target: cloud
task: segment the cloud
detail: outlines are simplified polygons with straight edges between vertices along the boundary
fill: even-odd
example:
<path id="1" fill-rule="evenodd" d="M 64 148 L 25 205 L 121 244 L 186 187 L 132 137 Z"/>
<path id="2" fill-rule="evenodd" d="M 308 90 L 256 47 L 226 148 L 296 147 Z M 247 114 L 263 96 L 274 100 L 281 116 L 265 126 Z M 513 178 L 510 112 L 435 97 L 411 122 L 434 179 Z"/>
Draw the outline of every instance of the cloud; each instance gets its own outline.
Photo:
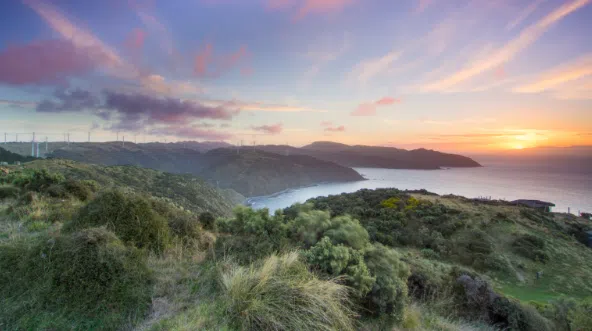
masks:
<path id="1" fill-rule="evenodd" d="M 324 129 L 324 131 L 329 132 L 344 132 L 345 130 L 345 128 L 342 124 L 341 126 L 335 127 L 328 127 Z"/>
<path id="2" fill-rule="evenodd" d="M 365 85 L 366 83 L 382 73 L 386 72 L 391 65 L 403 54 L 399 51 L 392 51 L 382 57 L 366 60 L 356 65 L 352 71 L 347 75 L 346 81 L 350 83 L 356 82 L 361 85 Z"/>
<path id="3" fill-rule="evenodd" d="M 146 36 L 146 32 L 141 29 L 137 28 L 133 30 L 132 31 L 126 41 L 126 46 L 131 49 L 135 50 L 143 48 Z"/>
<path id="4" fill-rule="evenodd" d="M 30 101 L 14 100 L 0 99 L 0 105 L 7 105 L 8 107 L 21 109 L 19 108 L 27 108 L 34 107 L 38 104 L 35 102 Z"/>
<path id="5" fill-rule="evenodd" d="M 68 112 L 92 109 L 99 107 L 99 99 L 89 91 L 78 89 L 69 90 L 61 89 L 57 89 L 54 93 L 55 100 L 44 100 L 37 105 L 36 110 L 39 112 L 57 113 L 55 112 Z"/>
<path id="6" fill-rule="evenodd" d="M 246 46 L 241 46 L 236 52 L 224 55 L 215 56 L 213 44 L 209 43 L 195 56 L 194 65 L 194 74 L 199 77 L 218 77 L 224 73 L 229 71 L 240 63 L 246 58 L 251 55 Z M 240 73 L 243 73 L 242 69 Z"/>
<path id="7" fill-rule="evenodd" d="M 71 90 L 57 90 L 52 99 L 44 100 L 37 105 L 37 111 L 49 113 L 80 112 L 87 112 L 104 120 L 112 122 L 110 129 L 115 130 L 127 130 L 138 131 L 156 126 L 169 125 L 183 127 L 204 119 L 219 120 L 229 120 L 240 112 L 236 108 L 219 106 L 212 107 L 190 100 L 181 100 L 176 98 L 160 97 L 134 93 L 129 94 L 105 90 L 100 98 L 87 91 L 79 89 Z M 195 124 L 196 127 L 204 127 L 204 123 Z"/>
<path id="8" fill-rule="evenodd" d="M 271 125 L 253 126 L 252 128 L 253 130 L 263 132 L 267 134 L 278 134 L 282 132 L 283 130 L 283 124 L 281 123 L 276 123 L 278 124 Z"/>
<path id="9" fill-rule="evenodd" d="M 63 38 L 68 40 L 78 49 L 82 51 L 89 50 L 93 50 L 88 55 L 97 62 L 101 62 L 104 66 L 111 70 L 114 75 L 126 77 L 134 77 L 139 75 L 136 69 L 127 65 L 123 59 L 118 55 L 116 51 L 105 44 L 91 33 L 74 25 L 65 16 L 49 3 L 36 0 L 23 0 L 23 2 L 33 9 L 36 13 L 44 19 L 50 27 L 60 34 Z"/>
<path id="10" fill-rule="evenodd" d="M 592 52 L 576 59 L 573 61 L 555 68 L 539 76 L 535 80 L 523 85 L 514 88 L 513 91 L 519 93 L 537 93 L 550 90 L 557 92 L 561 92 L 562 91 L 561 87 L 568 83 L 577 81 L 587 77 L 592 77 Z M 575 86 L 570 86 L 568 89 L 575 91 L 586 85 L 580 82 Z"/>
<path id="11" fill-rule="evenodd" d="M 330 121 L 322 121 L 320 124 L 321 126 L 326 127 L 331 126 L 333 123 Z"/>
<path id="12" fill-rule="evenodd" d="M 267 8 L 274 10 L 294 10 L 295 13 L 293 17 L 294 20 L 299 20 L 310 14 L 326 14 L 340 11 L 347 6 L 353 4 L 355 0 L 267 0 Z"/>
<path id="13" fill-rule="evenodd" d="M 322 112 L 320 113 L 328 112 L 328 110 L 319 109 L 297 106 L 288 105 L 280 104 L 270 104 L 263 102 L 256 101 L 254 102 L 235 100 L 228 101 L 222 100 L 203 100 L 203 103 L 212 106 L 226 106 L 246 111 L 280 112 Z"/>
<path id="14" fill-rule="evenodd" d="M 513 21 L 509 22 L 507 26 L 506 25 L 506 30 L 509 31 L 520 25 L 521 23 L 533 14 L 536 10 L 545 0 L 535 0 L 529 5 L 521 11 L 519 15 Z"/>
<path id="15" fill-rule="evenodd" d="M 148 130 L 148 134 L 153 135 L 170 136 L 174 136 L 180 138 L 196 139 L 217 140 L 227 140 L 234 137 L 230 134 L 213 130 L 205 130 L 192 126 L 165 126 L 163 127 L 159 127 Z"/>
<path id="16" fill-rule="evenodd" d="M 376 115 L 376 104 L 364 103 L 358 106 L 356 110 L 351 113 L 352 116 L 372 116 Z"/>
<path id="17" fill-rule="evenodd" d="M 310 59 L 313 62 L 311 66 L 304 74 L 305 78 L 309 79 L 317 75 L 321 70 L 321 69 L 337 59 L 349 50 L 351 46 L 350 38 L 348 33 L 344 33 L 342 41 L 340 45 L 336 45 L 332 42 L 325 45 L 323 50 L 319 51 L 313 51 L 309 50 L 306 54 L 306 57 Z"/>
<path id="18" fill-rule="evenodd" d="M 511 60 L 518 54 L 540 38 L 542 34 L 548 30 L 551 26 L 568 15 L 589 4 L 591 0 L 575 0 L 562 5 L 537 22 L 526 28 L 515 38 L 500 48 L 491 52 L 489 56 L 468 65 L 462 69 L 446 77 L 423 86 L 422 90 L 426 92 L 444 91 L 458 84 L 466 81 L 482 73 L 496 68 Z"/>
<path id="19" fill-rule="evenodd" d="M 194 73 L 198 76 L 202 77 L 207 75 L 208 69 L 209 64 L 213 61 L 213 47 L 209 42 L 202 51 L 198 53 L 195 58 Z"/>
<path id="20" fill-rule="evenodd" d="M 377 107 L 390 105 L 401 102 L 401 100 L 397 98 L 390 97 L 386 96 L 374 102 L 370 103 L 363 103 L 358 106 L 356 110 L 351 113 L 352 116 L 372 116 L 376 115 Z"/>
<path id="21" fill-rule="evenodd" d="M 162 98 L 150 96 L 142 94 L 126 94 L 110 91 L 105 91 L 105 102 L 103 108 L 113 112 L 118 116 L 120 121 L 126 123 L 135 121 L 145 124 L 165 123 L 170 124 L 184 124 L 199 119 L 229 120 L 234 116 L 238 114 L 238 111 L 222 107 L 209 107 L 193 101 L 187 100 L 181 100 L 173 98 Z"/>
<path id="22" fill-rule="evenodd" d="M 45 40 L 17 46 L 10 46 L 6 49 L 0 52 L 0 82 L 15 85 L 38 84 L 62 82 L 65 79 L 71 76 L 84 74 L 90 72 L 106 61 L 106 57 L 101 56 L 101 52 L 92 46 L 80 49 L 70 42 L 65 40 Z"/>
<path id="23" fill-rule="evenodd" d="M 401 102 L 401 100 L 396 98 L 390 97 L 386 96 L 388 97 L 383 97 L 383 98 L 375 102 L 376 105 L 390 105 Z"/>
<path id="24" fill-rule="evenodd" d="M 414 11 L 417 13 L 421 13 L 425 11 L 434 1 L 435 0 L 417 0 L 417 5 Z"/>

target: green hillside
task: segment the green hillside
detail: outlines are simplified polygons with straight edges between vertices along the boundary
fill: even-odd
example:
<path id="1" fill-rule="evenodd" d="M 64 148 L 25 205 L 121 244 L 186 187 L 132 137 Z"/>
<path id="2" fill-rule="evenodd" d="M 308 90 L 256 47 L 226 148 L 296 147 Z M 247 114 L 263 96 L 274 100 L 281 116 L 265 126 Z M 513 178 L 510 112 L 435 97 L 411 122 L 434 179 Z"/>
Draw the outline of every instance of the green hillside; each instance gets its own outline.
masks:
<path id="1" fill-rule="evenodd" d="M 111 166 L 107 167 L 93 164 L 83 163 L 67 160 L 49 159 L 31 162 L 23 165 L 24 169 L 46 169 L 53 172 L 62 174 L 65 178 L 77 180 L 92 180 L 106 188 L 115 188 L 130 189 L 136 192 L 148 194 L 156 197 L 165 199 L 179 206 L 196 213 L 208 211 L 220 216 L 229 215 L 234 205 L 240 203 L 245 199 L 241 195 L 231 190 L 218 190 L 201 179 L 191 175 L 178 175 L 150 169 L 133 166 Z"/>
<path id="2" fill-rule="evenodd" d="M 34 160 L 34 158 L 30 156 L 23 156 L 19 154 L 11 152 L 7 150 L 2 147 L 0 147 L 0 162 L 5 162 L 11 164 L 15 163 L 16 162 L 25 162 L 29 161 Z"/>
<path id="3" fill-rule="evenodd" d="M 590 330 L 592 311 L 592 250 L 585 245 L 589 221 L 564 214 L 548 214 L 502 202 L 478 202 L 460 197 L 440 196 L 423 191 L 400 191 L 395 189 L 363 190 L 354 193 L 315 199 L 270 214 L 267 209 L 256 211 L 240 205 L 230 212 L 231 202 L 215 189 L 195 178 L 128 166 L 105 167 L 60 160 L 38 160 L 21 167 L 4 167 L 0 173 L 0 330 L 450 330 Z"/>
<path id="4" fill-rule="evenodd" d="M 240 150 L 225 148 L 212 149 L 204 153 L 194 149 L 191 144 L 124 144 L 111 142 L 109 143 L 76 143 L 53 151 L 52 157 L 104 165 L 134 165 L 174 173 L 192 174 L 206 180 L 217 187 L 234 190 L 245 196 L 258 196 L 271 194 L 289 188 L 313 185 L 322 182 L 338 182 L 363 180 L 362 176 L 352 169 L 330 162 L 303 155 L 294 155 L 288 156 L 245 148 Z"/>

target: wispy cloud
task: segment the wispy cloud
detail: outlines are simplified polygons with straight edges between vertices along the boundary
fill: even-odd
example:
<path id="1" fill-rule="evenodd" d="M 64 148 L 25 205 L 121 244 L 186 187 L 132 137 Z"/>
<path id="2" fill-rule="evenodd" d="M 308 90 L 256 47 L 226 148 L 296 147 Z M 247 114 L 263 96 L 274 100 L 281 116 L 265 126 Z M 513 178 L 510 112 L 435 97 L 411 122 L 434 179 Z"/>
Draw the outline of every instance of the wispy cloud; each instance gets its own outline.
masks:
<path id="1" fill-rule="evenodd" d="M 313 108 L 292 105 L 280 104 L 273 104 L 259 101 L 251 102 L 253 101 L 230 100 L 231 101 L 223 100 L 208 100 L 204 99 L 203 102 L 211 106 L 231 106 L 238 109 L 246 111 L 278 112 L 305 112 L 324 113 L 329 111 L 327 110 Z"/>
<path id="2" fill-rule="evenodd" d="M 322 121 L 320 124 L 320 126 L 327 127 L 332 125 L 333 123 L 330 121 Z"/>
<path id="3" fill-rule="evenodd" d="M 311 14 L 326 14 L 340 11 L 347 6 L 353 4 L 356 0 L 267 0 L 267 7 L 272 10 L 288 10 L 294 13 L 292 18 L 297 21 Z"/>
<path id="4" fill-rule="evenodd" d="M 386 72 L 393 63 L 401 56 L 402 52 L 394 50 L 381 57 L 366 60 L 356 65 L 352 70 L 346 77 L 346 82 L 350 83 L 357 83 L 361 85 L 364 85 L 374 78 L 382 73 Z"/>
<path id="5" fill-rule="evenodd" d="M 278 134 L 282 132 L 283 130 L 283 124 L 281 123 L 276 123 L 278 124 L 269 125 L 253 126 L 252 128 L 253 130 L 262 132 L 268 134 Z"/>
<path id="6" fill-rule="evenodd" d="M 310 50 L 306 53 L 306 57 L 310 59 L 312 63 L 311 67 L 304 73 L 305 78 L 308 79 L 312 78 L 320 72 L 322 68 L 326 66 L 344 54 L 350 49 L 351 45 L 350 39 L 348 33 L 344 33 L 343 38 L 340 45 L 332 45 L 329 43 L 324 43 L 326 44 L 321 51 L 315 50 Z"/>
<path id="7" fill-rule="evenodd" d="M 422 89 L 427 92 L 434 91 L 439 92 L 444 91 L 487 71 L 494 69 L 511 60 L 518 54 L 537 40 L 554 24 L 570 14 L 589 4 L 591 0 L 575 0 L 562 5 L 534 24 L 526 28 L 515 38 L 500 48 L 494 51 L 488 56 L 475 63 L 470 64 L 462 69 L 446 77 L 431 83 L 426 84 Z"/>
<path id="8" fill-rule="evenodd" d="M 515 28 L 520 25 L 520 24 L 531 16 L 545 0 L 534 0 L 533 2 L 521 11 L 517 17 L 506 26 L 506 30 L 509 31 Z"/>
<path id="9" fill-rule="evenodd" d="M 535 80 L 523 85 L 517 87 L 512 91 L 519 93 L 537 93 L 545 91 L 551 91 L 564 96 L 566 91 L 571 90 L 573 96 L 582 95 L 574 92 L 590 91 L 589 88 L 591 80 L 585 81 L 580 81 L 584 78 L 592 78 L 592 53 L 580 57 L 567 64 L 561 65 L 539 76 Z M 566 86 L 569 82 L 574 82 L 573 86 Z M 588 94 L 588 98 L 592 98 L 592 95 Z"/>
<path id="10" fill-rule="evenodd" d="M 194 65 L 194 72 L 197 77 L 209 77 L 213 78 L 218 77 L 235 67 L 249 56 L 251 55 L 246 46 L 241 46 L 236 52 L 223 55 L 216 55 L 215 53 L 213 44 L 207 43 L 203 49 L 195 56 Z"/>
<path id="11" fill-rule="evenodd" d="M 37 103 L 32 101 L 16 100 L 14 100 L 0 99 L 0 105 L 5 105 L 14 108 L 24 108 L 22 107 L 28 108 L 37 106 Z"/>

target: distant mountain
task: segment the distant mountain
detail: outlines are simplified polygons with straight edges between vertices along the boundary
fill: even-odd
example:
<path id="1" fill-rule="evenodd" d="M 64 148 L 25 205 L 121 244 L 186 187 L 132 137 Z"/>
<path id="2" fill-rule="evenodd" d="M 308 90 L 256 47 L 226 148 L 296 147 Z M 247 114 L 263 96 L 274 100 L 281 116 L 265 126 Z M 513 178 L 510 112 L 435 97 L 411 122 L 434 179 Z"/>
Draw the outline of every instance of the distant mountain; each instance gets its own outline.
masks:
<path id="1" fill-rule="evenodd" d="M 83 162 L 106 165 L 134 165 L 174 173 L 187 173 L 201 177 L 213 185 L 222 188 L 232 189 L 245 196 L 267 195 L 289 188 L 306 186 L 323 182 L 336 182 L 362 180 L 362 176 L 352 169 L 327 161 L 321 160 L 305 155 L 283 155 L 250 148 L 217 148 L 204 153 L 182 144 L 131 144 L 112 143 L 74 143 L 54 151 L 50 157 L 68 159 Z"/>
<path id="2" fill-rule="evenodd" d="M 369 167 L 399 169 L 439 169 L 443 167 L 478 167 L 482 165 L 468 157 L 459 155 L 443 153 L 431 150 L 421 149 L 411 150 L 399 149 L 390 147 L 368 146 L 358 145 L 352 146 L 339 143 L 319 141 L 299 148 L 279 145 L 269 145 L 256 147 L 263 150 L 276 153 L 283 153 L 314 156 L 313 157 L 324 160 L 332 161 L 344 166 L 351 167 Z"/>
<path id="3" fill-rule="evenodd" d="M 202 142 L 192 141 L 181 141 L 183 142 L 164 143 L 166 144 L 160 143 L 152 143 L 140 144 L 143 146 L 171 146 L 184 148 L 196 150 L 203 153 L 213 149 L 233 147 L 234 146 L 226 142 L 218 141 L 206 141 Z"/>
<path id="4" fill-rule="evenodd" d="M 6 163 L 12 164 L 16 162 L 25 162 L 34 160 L 36 158 L 29 156 L 25 156 L 15 153 L 12 152 L 0 147 L 0 162 L 8 162 Z"/>

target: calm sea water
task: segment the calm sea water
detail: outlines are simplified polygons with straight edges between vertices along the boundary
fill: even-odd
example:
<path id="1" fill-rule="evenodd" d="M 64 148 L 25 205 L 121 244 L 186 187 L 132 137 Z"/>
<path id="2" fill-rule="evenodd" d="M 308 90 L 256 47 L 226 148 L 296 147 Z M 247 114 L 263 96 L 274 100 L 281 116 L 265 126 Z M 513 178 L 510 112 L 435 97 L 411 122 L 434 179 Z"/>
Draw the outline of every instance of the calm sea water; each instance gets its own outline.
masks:
<path id="1" fill-rule="evenodd" d="M 552 210 L 558 212 L 568 212 L 568 206 L 574 215 L 580 211 L 592 212 L 592 171 L 580 167 L 574 171 L 573 165 L 546 167 L 533 163 L 509 164 L 505 162 L 488 161 L 482 168 L 461 168 L 441 170 L 404 170 L 365 168 L 355 168 L 366 180 L 357 182 L 325 184 L 282 192 L 271 196 L 251 198 L 247 201 L 255 208 L 269 208 L 271 211 L 289 206 L 297 202 L 305 202 L 308 198 L 354 192 L 361 189 L 389 188 L 408 189 L 424 189 L 439 194 L 452 194 L 464 196 L 469 198 L 486 197 L 509 200 L 522 199 L 534 199 L 552 202 L 557 205 Z"/>

